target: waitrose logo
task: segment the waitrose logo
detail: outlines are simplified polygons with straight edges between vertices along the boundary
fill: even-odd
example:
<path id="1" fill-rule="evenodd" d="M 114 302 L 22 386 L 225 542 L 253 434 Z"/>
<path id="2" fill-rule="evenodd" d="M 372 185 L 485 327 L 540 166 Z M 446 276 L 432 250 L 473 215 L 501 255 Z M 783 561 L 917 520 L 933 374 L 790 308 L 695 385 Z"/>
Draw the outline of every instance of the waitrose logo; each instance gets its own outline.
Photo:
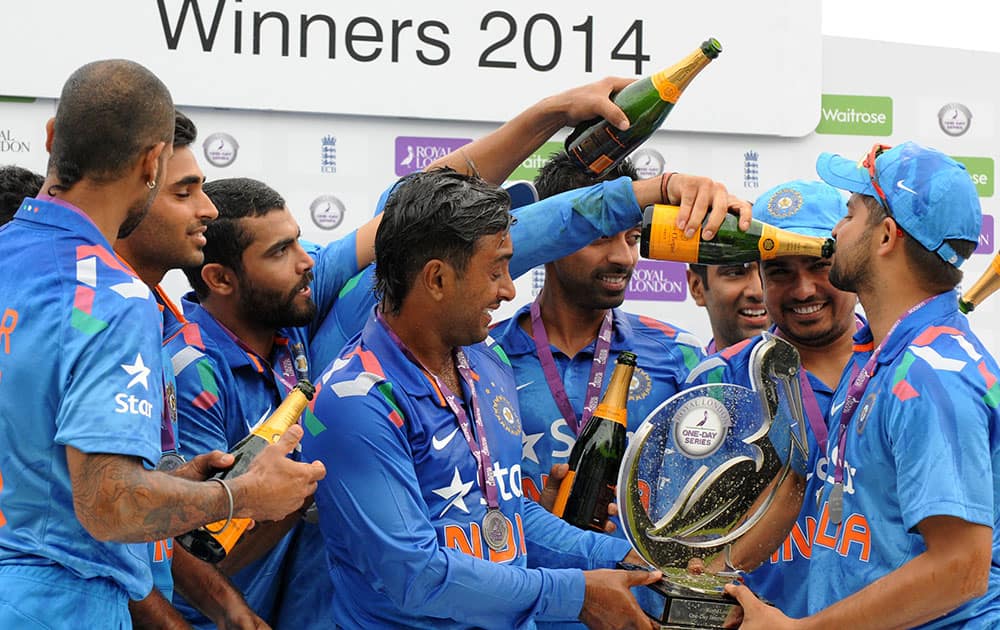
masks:
<path id="1" fill-rule="evenodd" d="M 993 158 L 983 157 L 966 157 L 952 156 L 953 159 L 965 166 L 976 188 L 979 197 L 992 197 L 994 193 L 994 170 L 995 166 Z"/>
<path id="2" fill-rule="evenodd" d="M 538 174 L 540 169 L 548 162 L 552 154 L 559 152 L 564 150 L 563 143 L 556 141 L 549 141 L 544 144 L 521 163 L 508 178 L 510 180 L 522 180 L 533 181 Z"/>
<path id="3" fill-rule="evenodd" d="M 891 97 L 823 94 L 821 106 L 821 119 L 816 129 L 817 133 L 826 134 L 880 136 L 891 136 L 893 127 L 893 105 Z"/>

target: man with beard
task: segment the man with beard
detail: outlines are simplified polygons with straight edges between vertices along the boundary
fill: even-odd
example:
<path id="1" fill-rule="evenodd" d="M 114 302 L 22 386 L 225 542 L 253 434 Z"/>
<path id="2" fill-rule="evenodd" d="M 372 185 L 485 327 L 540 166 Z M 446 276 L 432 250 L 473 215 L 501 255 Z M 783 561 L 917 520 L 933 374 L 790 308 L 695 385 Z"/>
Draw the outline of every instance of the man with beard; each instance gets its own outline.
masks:
<path id="1" fill-rule="evenodd" d="M 644 316 L 635 315 L 619 310 L 638 258 L 639 225 L 612 235 L 601 237 L 574 253 L 545 264 L 545 282 L 535 301 L 495 328 L 492 335 L 510 358 L 516 379 L 525 441 L 522 467 L 522 486 L 526 496 L 539 501 L 547 484 L 551 492 L 546 494 L 546 508 L 551 508 L 549 497 L 566 473 L 568 458 L 578 434 L 593 412 L 618 354 L 625 349 L 638 355 L 628 402 L 628 429 L 632 432 L 655 406 L 678 391 L 689 370 L 702 359 L 700 341 L 682 329 Z M 541 199 L 592 184 L 594 180 L 575 167 L 567 153 L 557 153 L 543 166 L 534 182 Z M 609 181 L 624 176 L 636 180 L 635 169 L 626 160 L 600 179 Z"/>
<path id="2" fill-rule="evenodd" d="M 77 70 L 64 84 L 55 118 L 47 124 L 48 173 L 37 198 L 26 198 L 13 221 L 0 228 L 0 256 L 6 272 L 0 278 L 0 527 L 0 628 L 131 628 L 127 601 L 147 597 L 153 584 L 144 544 L 131 544 L 171 537 L 210 522 L 235 516 L 277 519 L 297 507 L 322 475 L 322 466 L 308 466 L 286 486 L 287 496 L 266 497 L 262 487 L 295 444 L 289 439 L 254 460 L 253 472 L 225 483 L 194 481 L 149 470 L 161 457 L 159 425 L 163 403 L 160 350 L 160 315 L 149 289 L 111 251 L 116 239 L 127 236 L 142 220 L 163 180 L 171 145 L 175 109 L 166 87 L 144 67 L 124 59 L 93 62 Z M 216 452 L 191 463 L 186 472 L 200 480 L 212 466 L 232 465 L 232 457 Z"/>
<path id="3" fill-rule="evenodd" d="M 982 214 L 976 189 L 965 167 L 940 152 L 910 142 L 891 148 L 876 144 L 860 162 L 827 153 L 819 157 L 816 170 L 824 181 L 852 192 L 845 215 L 834 229 L 837 245 L 829 280 L 840 289 L 856 292 L 870 322 L 856 334 L 854 353 L 833 398 L 824 471 L 819 516 L 811 546 L 807 618 L 795 620 L 756 600 L 745 587 L 726 587 L 741 602 L 745 616 L 743 628 L 850 627 L 996 628 L 1000 620 L 1000 548 L 998 544 L 1000 443 L 998 366 L 958 310 L 956 288 L 962 277 L 959 267 L 976 247 Z"/>
<path id="4" fill-rule="evenodd" d="M 834 390 L 852 353 L 852 338 L 860 322 L 855 313 L 856 296 L 830 285 L 830 260 L 811 256 L 791 256 L 762 261 L 761 268 L 764 303 L 774 323 L 771 332 L 792 344 L 799 352 L 803 369 L 800 380 L 807 423 L 809 460 L 796 466 L 796 499 L 804 493 L 805 499 L 793 529 L 781 547 L 759 568 L 740 566 L 743 570 L 755 569 L 745 577 L 752 590 L 791 614 L 804 616 L 806 609 L 806 576 L 810 554 L 809 539 L 817 519 L 816 492 L 822 485 L 822 479 L 811 471 L 825 465 L 826 420 Z M 753 205 L 753 217 L 793 233 L 828 238 L 843 212 L 844 198 L 836 188 L 820 182 L 794 180 L 776 186 L 762 194 Z M 687 386 L 724 382 L 752 388 L 749 371 L 751 355 L 763 338 L 759 335 L 729 347 L 703 361 L 688 377 Z M 709 566 L 710 571 L 723 568 Z"/>
<path id="5" fill-rule="evenodd" d="M 201 339 L 190 341 L 178 338 L 168 344 L 177 376 L 181 449 L 186 455 L 214 448 L 228 450 L 247 434 L 251 426 L 274 409 L 299 377 L 309 377 L 308 344 L 331 315 L 350 278 L 372 261 L 374 234 L 381 215 L 361 227 L 358 231 L 323 248 L 298 244 L 299 228 L 280 195 L 262 183 L 251 180 L 221 180 L 204 186 L 221 214 L 206 232 L 205 265 L 184 270 L 197 295 L 185 298 L 185 314 L 199 327 Z M 296 519 L 290 518 L 283 523 L 258 525 L 241 545 L 252 544 L 260 552 L 272 549 L 250 567 L 233 566 L 225 559 L 222 565 L 243 592 L 250 605 L 262 617 L 277 626 L 306 627 L 328 617 L 325 608 L 330 599 L 327 584 L 314 576 L 326 574 L 317 527 L 305 523 L 290 535 L 285 535 Z M 628 80 L 606 79 L 543 99 L 492 133 L 435 162 L 429 168 L 448 166 L 480 173 L 495 184 L 500 182 L 555 130 L 600 115 L 622 126 L 624 115 L 611 101 L 608 94 L 627 85 Z M 703 178 L 686 178 L 676 186 L 694 220 L 700 221 L 715 191 L 715 184 Z M 566 220 L 567 213 L 586 225 L 601 225 L 618 221 L 598 203 L 579 211 L 568 201 L 566 214 L 550 213 L 548 221 Z M 339 317 L 334 337 L 350 337 L 363 326 L 363 316 L 349 321 Z M 659 196 L 660 181 L 645 182 L 642 194 Z M 197 626 L 209 623 L 178 603 Z M 721 222 L 722 212 L 712 215 L 715 226 Z M 300 606 L 303 597 L 316 604 Z M 279 606 L 287 593 L 287 605 Z"/>
<path id="6" fill-rule="evenodd" d="M 660 573 L 606 570 L 631 552 L 627 542 L 573 528 L 522 497 L 518 484 L 522 444 L 515 381 L 504 351 L 487 336 L 492 311 L 515 296 L 509 266 L 512 255 L 510 197 L 487 182 L 442 169 L 407 178 L 390 196 L 376 239 L 376 283 L 382 300 L 362 331 L 323 375 L 303 453 L 330 462 L 332 482 L 318 489 L 316 497 L 334 591 L 332 615 L 325 625 L 348 628 L 533 628 L 538 620 L 567 621 L 579 618 L 595 628 L 652 628 L 627 589 L 660 578 Z"/>
<path id="7" fill-rule="evenodd" d="M 689 264 L 686 274 L 690 294 L 696 304 L 706 309 L 713 337 L 705 348 L 706 354 L 713 354 L 739 342 L 757 335 L 766 330 L 770 322 L 762 298 L 762 289 L 758 262 L 718 265 Z"/>
<path id="8" fill-rule="evenodd" d="M 172 152 L 167 164 L 166 180 L 145 218 L 130 236 L 118 240 L 114 249 L 153 292 L 163 317 L 163 350 L 165 355 L 167 343 L 176 337 L 196 335 L 193 325 L 188 323 L 179 309 L 159 286 L 167 271 L 202 264 L 207 225 L 219 215 L 202 188 L 205 178 L 190 147 L 198 134 L 194 123 L 184 114 L 176 112 Z M 213 566 L 197 560 L 169 538 L 149 544 L 149 555 L 155 588 L 146 599 L 129 603 L 133 626 L 147 628 L 185 623 L 183 617 L 170 603 L 175 587 L 213 619 L 217 626 L 228 628 L 253 628 L 259 620 L 225 576 Z M 175 380 L 169 354 L 164 359 L 163 377 L 165 397 L 160 429 L 161 447 L 163 451 L 160 469 L 181 464 L 177 446 L 177 413 Z"/>

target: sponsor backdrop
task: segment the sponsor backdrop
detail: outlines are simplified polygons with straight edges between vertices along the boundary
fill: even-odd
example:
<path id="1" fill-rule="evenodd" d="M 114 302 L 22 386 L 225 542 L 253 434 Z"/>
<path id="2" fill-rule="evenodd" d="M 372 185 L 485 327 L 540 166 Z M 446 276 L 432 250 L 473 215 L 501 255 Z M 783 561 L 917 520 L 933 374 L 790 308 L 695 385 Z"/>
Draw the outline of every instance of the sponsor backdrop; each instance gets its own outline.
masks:
<path id="1" fill-rule="evenodd" d="M 679 61 L 709 36 L 721 40 L 727 61 L 698 78 L 699 87 L 684 97 L 692 104 L 672 118 L 674 129 L 744 133 L 741 116 L 749 114 L 756 121 L 750 133 L 800 137 L 813 131 L 819 94 L 821 0 L 768 0 L 765 12 L 758 4 L 741 1 L 638 3 L 625 12 L 609 2 L 537 3 L 530 0 L 511 0 L 501 3 L 443 1 L 419 3 L 398 0 L 358 3 L 302 0 L 103 0 L 97 4 L 67 0 L 31 0 L 0 9 L 6 31 L 0 41 L 0 59 L 14 60 L 39 46 L 36 25 L 45 24 L 47 39 L 74 53 L 39 55 L 31 64 L 7 63 L 0 66 L 0 84 L 7 95 L 57 98 L 61 80 L 86 59 L 125 57 L 147 65 L 169 85 L 181 105 L 500 122 L 519 112 L 525 99 L 571 87 L 605 75 L 641 77 Z M 722 94 L 756 94 L 752 99 L 715 98 Z M 798 85 L 795 94 L 785 94 L 784 85 Z M 780 31 L 781 37 L 758 36 Z"/>
<path id="2" fill-rule="evenodd" d="M 814 161 L 821 150 L 860 158 L 874 142 L 893 144 L 912 139 L 945 152 L 966 164 L 981 196 L 985 216 L 978 252 L 964 267 L 967 285 L 980 275 L 996 252 L 994 215 L 998 212 L 994 182 L 998 143 L 995 133 L 999 87 L 988 79 L 997 74 L 999 54 L 826 37 L 822 39 L 822 93 L 809 116 L 816 131 L 795 138 L 761 135 L 760 129 L 773 129 L 785 112 L 780 108 L 712 114 L 730 118 L 724 123 L 742 133 L 715 134 L 680 131 L 672 127 L 673 117 L 633 158 L 644 178 L 669 170 L 706 174 L 722 181 L 736 194 L 749 199 L 779 182 L 794 178 L 815 178 Z M 199 127 L 198 156 L 209 179 L 246 175 L 262 179 L 284 194 L 307 239 L 322 243 L 343 236 L 371 217 L 378 196 L 396 177 L 417 170 L 434 159 L 496 128 L 493 123 L 184 107 Z M 626 308 L 687 328 L 706 341 L 711 336 L 706 316 L 689 298 L 682 265 L 655 261 L 641 261 L 632 279 Z M 17 98 L 0 100 L 0 163 L 17 163 L 41 171 L 45 165 L 43 125 L 54 111 L 54 100 Z M 970 316 L 979 333 L 993 352 L 1000 352 L 1000 297 L 995 296 Z M 798 77 L 777 88 L 769 85 L 740 91 L 746 104 L 770 95 L 794 100 L 800 91 L 810 91 L 810 77 Z M 518 298 L 499 312 L 503 318 L 537 294 L 545 273 L 538 269 L 517 280 Z M 559 149 L 568 129 L 522 163 L 511 179 L 531 179 L 553 150 Z M 727 51 L 704 75 L 737 63 L 764 67 L 766 60 L 755 61 L 753 50 Z M 506 95 L 518 110 L 546 95 L 548 89 L 536 88 Z M 182 274 L 172 273 L 164 284 L 177 297 L 187 286 Z M 724 86 L 713 86 L 712 102 L 734 101 Z M 676 116 L 698 107 L 686 94 L 677 105 Z M 64 77 L 46 76 L 48 90 Z M 416 104 L 426 93 L 419 90 L 408 99 Z M 700 77 L 690 91 L 707 88 Z M 307 82 L 299 89 L 309 93 L 316 84 Z M 347 89 L 350 83 L 336 80 L 337 89 Z"/>

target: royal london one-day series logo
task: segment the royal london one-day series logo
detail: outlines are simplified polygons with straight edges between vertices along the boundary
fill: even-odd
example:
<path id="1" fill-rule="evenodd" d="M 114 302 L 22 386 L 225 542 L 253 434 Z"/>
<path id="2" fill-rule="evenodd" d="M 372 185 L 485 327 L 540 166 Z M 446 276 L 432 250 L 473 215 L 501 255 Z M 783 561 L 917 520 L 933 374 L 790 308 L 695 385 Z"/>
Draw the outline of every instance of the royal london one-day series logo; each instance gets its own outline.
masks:
<path id="1" fill-rule="evenodd" d="M 395 139 L 395 174 L 400 177 L 423 170 L 434 161 L 447 155 L 470 143 L 472 140 L 468 138 L 416 137 L 400 136 Z"/>
<path id="2" fill-rule="evenodd" d="M 893 128 L 893 102 L 890 97 L 878 96 L 844 95 L 822 94 L 821 117 L 815 132 L 822 134 L 881 136 L 891 136 Z"/>

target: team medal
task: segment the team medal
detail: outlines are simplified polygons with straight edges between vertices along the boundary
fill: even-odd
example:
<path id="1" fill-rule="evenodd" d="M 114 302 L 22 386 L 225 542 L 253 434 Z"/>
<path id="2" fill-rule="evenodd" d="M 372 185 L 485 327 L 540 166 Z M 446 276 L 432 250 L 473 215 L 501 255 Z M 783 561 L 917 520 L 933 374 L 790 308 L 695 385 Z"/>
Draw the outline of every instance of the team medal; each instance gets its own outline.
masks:
<path id="1" fill-rule="evenodd" d="M 482 523 L 483 529 L 483 536 L 488 546 L 495 551 L 502 551 L 508 546 L 509 530 L 506 519 L 502 512 L 496 508 L 488 509 Z"/>
<path id="2" fill-rule="evenodd" d="M 843 484 L 839 482 L 834 484 L 828 501 L 830 518 L 833 523 L 838 525 L 842 522 L 843 516 Z"/>

